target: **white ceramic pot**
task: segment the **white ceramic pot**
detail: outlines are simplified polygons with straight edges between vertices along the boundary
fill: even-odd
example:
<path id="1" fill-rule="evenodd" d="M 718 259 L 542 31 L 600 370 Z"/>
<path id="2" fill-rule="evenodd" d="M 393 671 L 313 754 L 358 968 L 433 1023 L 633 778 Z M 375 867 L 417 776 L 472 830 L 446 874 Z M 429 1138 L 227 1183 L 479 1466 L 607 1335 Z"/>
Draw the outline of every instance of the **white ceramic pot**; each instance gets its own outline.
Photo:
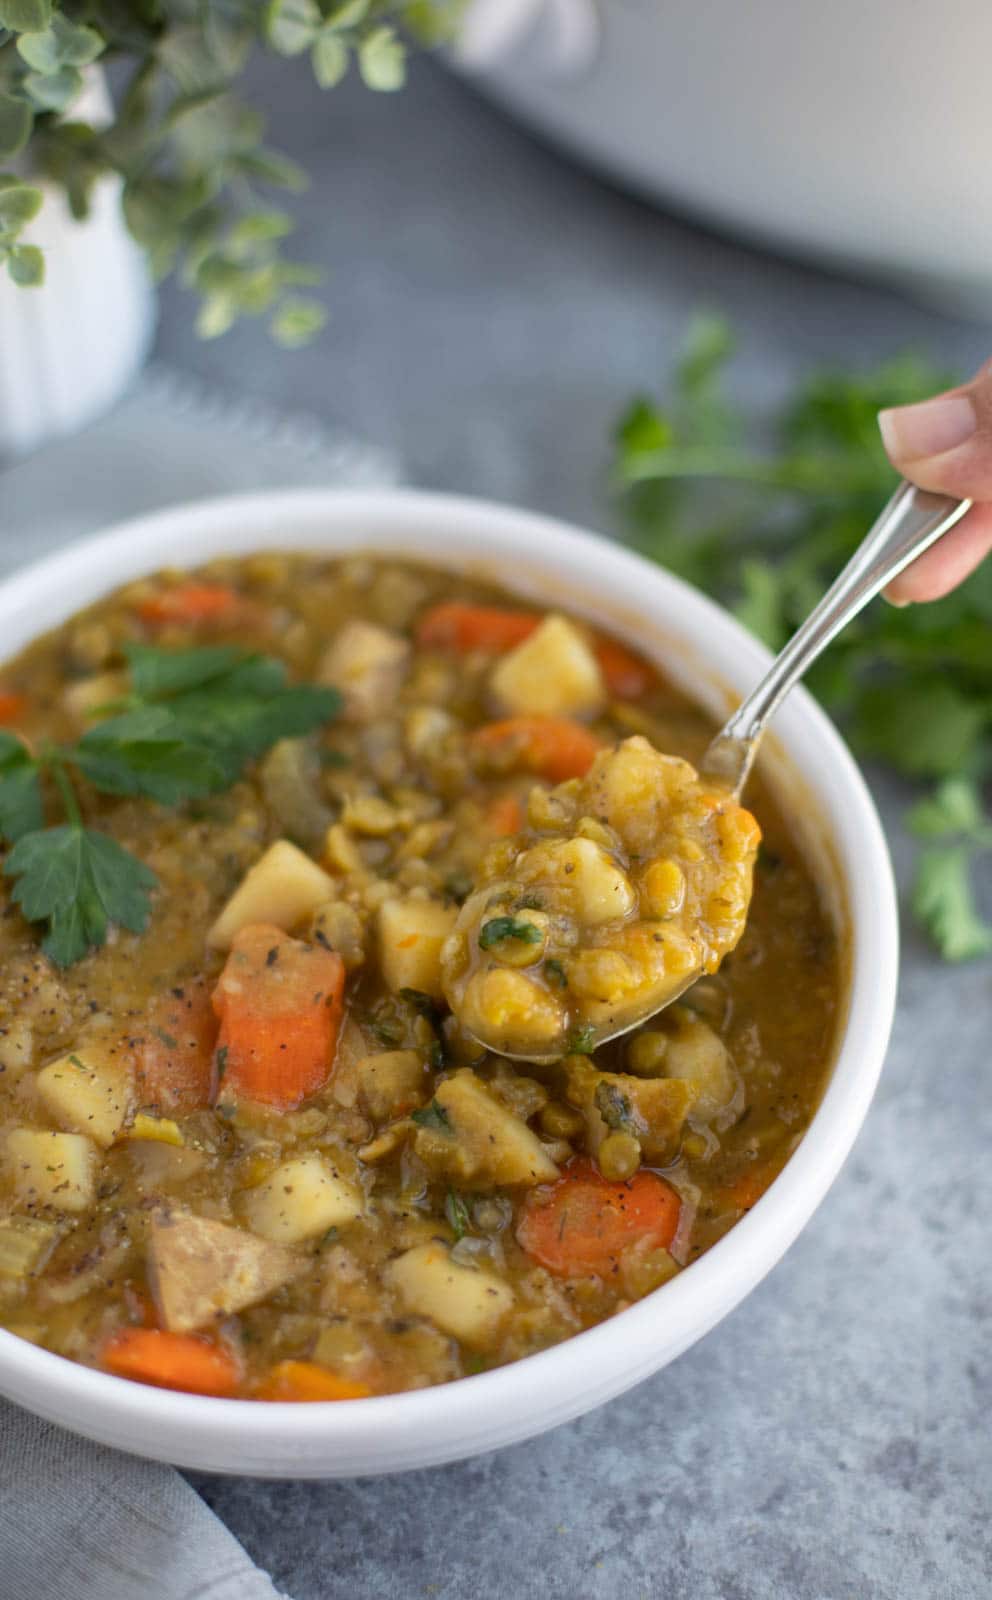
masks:
<path id="1" fill-rule="evenodd" d="M 982 0 L 943 0 L 939 6 L 906 6 L 898 0 L 792 0 L 477 0 L 470 0 L 461 46 L 463 62 L 489 94 L 559 141 L 639 190 L 760 239 L 836 264 L 897 278 L 906 284 L 992 312 L 992 102 L 987 65 L 992 56 L 992 8 Z"/>
<path id="2" fill-rule="evenodd" d="M 0 270 L 0 456 L 21 453 L 78 427 L 109 407 L 124 391 L 146 357 L 154 326 L 154 297 L 143 254 L 126 231 L 120 213 L 120 183 L 108 177 L 94 187 L 90 216 L 83 222 L 74 221 L 59 189 L 43 182 L 44 208 L 23 237 L 45 251 L 46 279 L 42 287 L 19 288 Z M 99 122 L 107 113 L 106 93 L 101 77 L 93 75 L 71 114 Z"/>
<path id="3" fill-rule="evenodd" d="M 802 833 L 850 947 L 850 987 L 830 1081 L 809 1130 L 781 1176 L 741 1222 L 677 1279 L 598 1327 L 516 1364 L 432 1389 L 336 1404 L 301 1405 L 220 1400 L 162 1391 L 91 1371 L 0 1331 L 0 1392 L 56 1422 L 113 1446 L 193 1468 L 276 1477 L 335 1477 L 392 1472 L 472 1455 L 537 1434 L 607 1401 L 666 1365 L 725 1316 L 779 1260 L 816 1208 L 839 1170 L 865 1117 L 885 1054 L 895 1001 L 898 913 L 887 850 L 870 796 L 841 739 L 810 697 L 799 689 L 782 709 L 765 753 L 766 772 L 802 824 Z M 718 715 L 764 671 L 769 655 L 736 621 L 682 582 L 604 540 L 532 513 L 473 500 L 389 490 L 378 492 L 284 492 L 214 500 L 138 519 L 51 557 L 0 585 L 0 631 L 5 651 L 13 651 L 114 586 L 168 563 L 196 564 L 215 555 L 273 547 L 341 552 L 384 550 L 493 576 L 525 596 L 567 606 L 614 631 L 654 659 Z"/>

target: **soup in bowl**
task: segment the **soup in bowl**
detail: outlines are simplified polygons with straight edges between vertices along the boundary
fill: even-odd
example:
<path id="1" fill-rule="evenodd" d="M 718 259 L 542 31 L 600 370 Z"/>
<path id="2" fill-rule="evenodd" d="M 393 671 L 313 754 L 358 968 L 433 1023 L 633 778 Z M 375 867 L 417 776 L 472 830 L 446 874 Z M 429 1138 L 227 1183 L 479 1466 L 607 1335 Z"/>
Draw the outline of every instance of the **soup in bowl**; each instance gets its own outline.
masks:
<path id="1" fill-rule="evenodd" d="M 163 514 L 58 557 L 0 590 L 14 655 L 1 672 L 0 819 L 6 838 L 0 1108 L 0 1385 L 27 1404 L 113 1443 L 194 1465 L 263 1472 L 381 1471 L 487 1448 L 574 1414 L 670 1359 L 757 1281 L 812 1210 L 855 1134 L 879 1069 L 891 1014 L 895 951 L 891 876 L 871 805 L 835 733 L 802 694 L 783 714 L 780 743 L 736 812 L 679 781 L 706 748 L 715 717 L 761 668 L 763 651 L 709 603 L 614 546 L 520 513 L 427 495 L 266 496 Z M 686 903 L 706 906 L 707 928 L 740 923 L 677 1006 L 602 1045 L 593 1025 L 647 959 L 678 965 Z M 487 1049 L 472 1010 L 480 992 L 516 1027 L 552 1018 L 537 1062 Z M 731 850 L 738 865 L 721 899 L 711 868 Z"/>

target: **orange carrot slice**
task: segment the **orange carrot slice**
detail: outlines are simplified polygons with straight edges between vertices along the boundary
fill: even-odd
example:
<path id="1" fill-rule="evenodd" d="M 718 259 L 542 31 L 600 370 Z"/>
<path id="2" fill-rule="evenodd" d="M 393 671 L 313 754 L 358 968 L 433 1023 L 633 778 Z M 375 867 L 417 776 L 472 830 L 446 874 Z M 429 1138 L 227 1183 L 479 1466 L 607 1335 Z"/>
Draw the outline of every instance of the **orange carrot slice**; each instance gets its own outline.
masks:
<path id="1" fill-rule="evenodd" d="M 363 1382 L 340 1377 L 329 1369 L 315 1362 L 287 1359 L 274 1365 L 253 1391 L 254 1397 L 261 1400 L 299 1402 L 339 1401 L 368 1397 L 373 1391 Z"/>
<path id="2" fill-rule="evenodd" d="M 676 1232 L 681 1202 L 674 1188 L 652 1172 L 640 1171 L 627 1183 L 606 1180 L 591 1162 L 582 1158 L 572 1161 L 553 1185 L 539 1187 L 527 1196 L 517 1227 L 517 1238 L 523 1249 L 540 1264 L 559 1276 L 610 1275 L 617 1271 L 620 1255 L 633 1244 L 643 1244 L 649 1248 L 667 1248 Z"/>
<path id="3" fill-rule="evenodd" d="M 231 1397 L 237 1393 L 241 1380 L 241 1369 L 234 1356 L 215 1342 L 200 1335 L 174 1333 L 152 1328 L 126 1328 L 112 1336 L 103 1349 L 101 1363 L 106 1370 L 118 1376 L 156 1386 L 204 1395 Z"/>

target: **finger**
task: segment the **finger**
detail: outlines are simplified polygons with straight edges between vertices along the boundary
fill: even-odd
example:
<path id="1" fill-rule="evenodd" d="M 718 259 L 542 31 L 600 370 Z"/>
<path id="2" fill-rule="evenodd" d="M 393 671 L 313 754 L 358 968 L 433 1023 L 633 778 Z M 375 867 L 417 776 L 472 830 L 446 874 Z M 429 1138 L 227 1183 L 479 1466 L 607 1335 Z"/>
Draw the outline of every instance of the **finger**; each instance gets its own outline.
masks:
<path id="1" fill-rule="evenodd" d="M 893 464 L 909 479 L 925 489 L 978 500 L 992 500 L 992 362 L 969 383 L 920 403 L 882 411 L 878 418 L 884 446 Z"/>
<path id="2" fill-rule="evenodd" d="M 922 556 L 888 585 L 884 592 L 886 598 L 898 605 L 939 599 L 951 591 L 969 575 L 992 549 L 992 504 L 975 505 L 959 522 Z"/>

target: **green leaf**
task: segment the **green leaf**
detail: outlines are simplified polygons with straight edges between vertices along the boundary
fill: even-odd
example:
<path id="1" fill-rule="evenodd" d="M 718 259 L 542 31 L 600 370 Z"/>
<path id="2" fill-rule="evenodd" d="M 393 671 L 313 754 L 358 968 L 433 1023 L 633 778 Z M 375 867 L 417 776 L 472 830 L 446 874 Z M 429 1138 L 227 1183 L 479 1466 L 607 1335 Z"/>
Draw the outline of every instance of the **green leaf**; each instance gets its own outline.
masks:
<path id="1" fill-rule="evenodd" d="M 143 931 L 150 914 L 150 895 L 157 882 L 154 873 L 105 834 L 70 824 L 26 834 L 19 839 L 4 863 L 3 873 L 14 880 L 12 896 L 28 921 L 47 924 L 48 932 L 42 947 L 56 965 L 66 967 L 105 943 L 109 925 L 115 923 L 135 932 Z"/>
<path id="2" fill-rule="evenodd" d="M 390 26 L 382 26 L 367 35 L 360 43 L 358 53 L 359 68 L 364 81 L 369 88 L 382 92 L 392 92 L 402 87 L 405 79 L 405 48 Z"/>
<path id="3" fill-rule="evenodd" d="M 17 50 L 27 64 L 43 75 L 53 75 L 62 66 L 83 67 L 95 61 L 104 51 L 105 43 L 100 34 L 90 27 L 73 24 L 57 12 L 52 18 L 49 26 L 41 31 L 22 34 L 17 42 Z"/>
<path id="4" fill-rule="evenodd" d="M 428 1105 L 413 1111 L 410 1118 L 419 1126 L 447 1133 L 451 1131 L 451 1122 L 447 1111 L 434 1098 Z"/>
<path id="5" fill-rule="evenodd" d="M 608 1127 L 613 1130 L 630 1131 L 633 1127 L 633 1120 L 631 1104 L 627 1096 L 615 1085 L 603 1080 L 597 1085 L 594 1096 L 595 1107 Z"/>
<path id="6" fill-rule="evenodd" d="M 5 159 L 18 154 L 27 142 L 33 126 L 33 111 L 26 103 L 0 91 L 0 159 Z"/>
<path id="7" fill-rule="evenodd" d="M 583 1023 L 575 1026 L 568 1040 L 567 1048 L 569 1053 L 584 1055 L 590 1055 L 594 1054 L 596 1031 L 594 1026 L 590 1023 Z"/>
<path id="8" fill-rule="evenodd" d="M 83 83 L 80 71 L 76 67 L 62 66 L 54 74 L 30 73 L 23 79 L 23 87 L 36 106 L 42 110 L 62 112 L 76 99 L 81 91 Z"/>
<path id="9" fill-rule="evenodd" d="M 955 835 L 981 836 L 987 831 L 985 814 L 978 788 L 974 782 L 961 777 L 951 777 L 940 784 L 933 795 L 919 802 L 909 813 L 906 820 L 910 831 L 924 838 L 939 838 Z"/>
<path id="10" fill-rule="evenodd" d="M 350 58 L 347 45 L 325 24 L 314 43 L 311 52 L 311 61 L 316 81 L 322 89 L 330 89 L 337 85 L 347 73 Z"/>
<path id="11" fill-rule="evenodd" d="M 969 873 L 971 854 L 966 845 L 941 846 L 935 845 L 923 850 L 919 859 L 912 899 L 915 914 L 930 933 L 939 950 L 947 960 L 958 962 L 972 959 L 992 951 L 992 928 L 979 914 L 976 908 Z"/>
<path id="12" fill-rule="evenodd" d="M 277 311 L 271 325 L 271 331 L 277 342 L 287 349 L 301 348 L 312 341 L 325 325 L 327 316 L 325 308 L 316 301 L 299 297 L 292 297 L 284 300 Z"/>
<path id="13" fill-rule="evenodd" d="M 617 442 L 623 452 L 633 455 L 664 450 L 673 442 L 674 432 L 671 421 L 651 402 L 643 396 L 635 399 L 621 418 L 616 431 Z"/>
<path id="14" fill-rule="evenodd" d="M 43 195 L 40 189 L 24 183 L 14 183 L 0 189 L 0 233 L 15 234 L 37 216 L 43 204 Z"/>
<path id="15" fill-rule="evenodd" d="M 140 708 L 106 720 L 87 732 L 73 750 L 74 765 L 102 792 L 118 795 L 143 795 L 168 806 L 207 795 L 225 787 L 226 766 L 212 753 L 208 743 L 189 739 L 177 725 L 174 713 L 165 706 Z"/>
<path id="16" fill-rule="evenodd" d="M 202 687 L 224 677 L 246 660 L 244 652 L 235 647 L 213 646 L 173 650 L 133 643 L 124 647 L 134 695 L 144 699 L 160 698 Z"/>
<path id="17" fill-rule="evenodd" d="M 0 0 L 0 27 L 16 33 L 41 31 L 48 27 L 52 14 L 51 0 Z"/>
<path id="18" fill-rule="evenodd" d="M 544 942 L 544 933 L 536 924 L 515 918 L 507 914 L 490 919 L 479 930 L 478 942 L 481 949 L 487 950 L 508 940 L 515 940 L 521 943 L 538 945 Z"/>
<path id="19" fill-rule="evenodd" d="M 321 12 L 314 0 L 270 0 L 264 15 L 263 26 L 267 42 L 280 54 L 291 57 L 302 53 L 314 43 L 322 24 Z"/>
<path id="20" fill-rule="evenodd" d="M 0 732 L 0 833 L 8 842 L 14 842 L 25 834 L 43 827 L 43 812 L 38 765 L 23 743 L 13 735 Z"/>
<path id="21" fill-rule="evenodd" d="M 268 184 L 295 192 L 303 192 L 309 185 L 309 176 L 301 166 L 279 152 L 266 148 L 244 151 L 235 162 L 236 168 L 246 176 Z"/>
<path id="22" fill-rule="evenodd" d="M 456 1242 L 466 1235 L 470 1226 L 469 1212 L 465 1202 L 457 1192 L 449 1189 L 446 1196 L 444 1208 L 446 1218 L 455 1235 Z"/>
<path id="23" fill-rule="evenodd" d="M 10 277 L 19 287 L 37 287 L 43 285 L 45 274 L 45 260 L 43 252 L 37 246 L 27 245 L 15 245 L 11 249 L 7 262 L 7 269 Z"/>
<path id="24" fill-rule="evenodd" d="M 344 3 L 331 8 L 325 20 L 325 25 L 330 28 L 341 30 L 355 27 L 365 20 L 370 8 L 370 0 L 344 0 Z"/>
<path id="25" fill-rule="evenodd" d="M 900 683 L 867 688 L 861 694 L 854 720 L 854 734 L 864 749 L 892 763 L 897 769 L 910 775 L 939 777 L 957 774 L 971 762 L 991 716 L 988 707 L 963 694 L 953 683 L 936 678 L 929 680 L 904 679 Z"/>
<path id="26" fill-rule="evenodd" d="M 741 563 L 742 594 L 734 609 L 739 620 L 764 643 L 774 650 L 779 649 L 788 637 L 789 631 L 785 615 L 786 587 L 780 572 L 768 562 L 752 559 Z"/>

